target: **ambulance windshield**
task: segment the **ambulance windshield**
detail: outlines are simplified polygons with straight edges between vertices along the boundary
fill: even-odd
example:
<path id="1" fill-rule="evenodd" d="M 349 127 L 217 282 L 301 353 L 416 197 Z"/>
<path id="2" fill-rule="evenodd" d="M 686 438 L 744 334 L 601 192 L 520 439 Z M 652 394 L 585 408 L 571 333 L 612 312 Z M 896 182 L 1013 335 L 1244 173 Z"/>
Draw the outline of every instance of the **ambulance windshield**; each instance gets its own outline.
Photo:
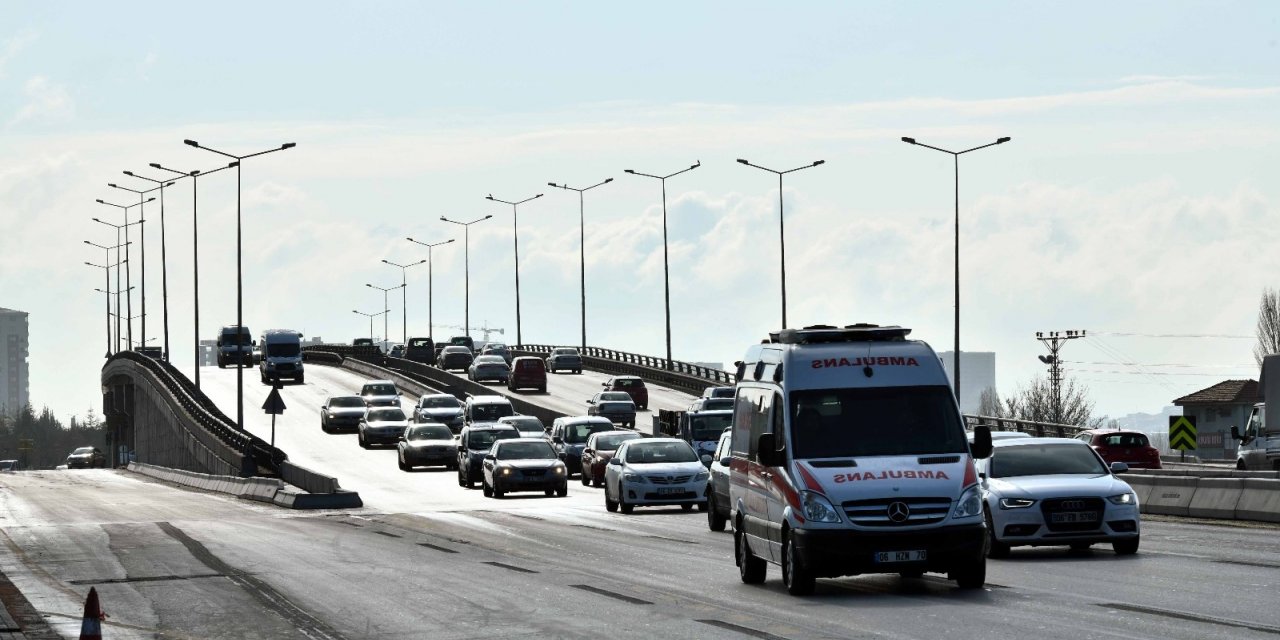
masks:
<path id="1" fill-rule="evenodd" d="M 844 457 L 968 453 L 966 438 L 949 388 L 945 386 L 911 386 L 794 391 L 791 395 L 791 420 L 793 455 L 797 459 Z"/>

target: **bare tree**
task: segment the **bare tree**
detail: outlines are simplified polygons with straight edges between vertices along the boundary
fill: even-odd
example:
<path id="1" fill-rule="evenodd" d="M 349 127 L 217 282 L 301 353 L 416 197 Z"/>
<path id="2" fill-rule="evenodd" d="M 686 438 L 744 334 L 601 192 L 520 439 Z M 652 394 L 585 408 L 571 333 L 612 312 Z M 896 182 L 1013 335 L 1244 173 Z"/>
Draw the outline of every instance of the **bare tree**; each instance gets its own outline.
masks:
<path id="1" fill-rule="evenodd" d="M 1062 384 L 1062 396 L 1061 417 L 1055 416 L 1055 400 L 1051 383 L 1045 377 L 1036 377 L 1025 387 L 1020 387 L 1013 396 L 1005 400 L 1005 417 L 1041 422 L 1055 422 L 1092 428 L 1100 428 L 1105 421 L 1105 417 L 1093 417 L 1094 403 L 1088 399 L 1088 388 L 1082 385 L 1078 385 L 1073 378 L 1065 378 Z"/>
<path id="2" fill-rule="evenodd" d="M 988 387 L 982 391 L 977 415 L 991 417 L 1005 417 L 1005 412 L 997 391 L 994 387 Z"/>
<path id="3" fill-rule="evenodd" d="M 1260 303 L 1256 330 L 1257 340 L 1253 353 L 1257 364 L 1261 366 L 1264 356 L 1274 353 L 1280 353 L 1280 291 L 1265 287 Z"/>

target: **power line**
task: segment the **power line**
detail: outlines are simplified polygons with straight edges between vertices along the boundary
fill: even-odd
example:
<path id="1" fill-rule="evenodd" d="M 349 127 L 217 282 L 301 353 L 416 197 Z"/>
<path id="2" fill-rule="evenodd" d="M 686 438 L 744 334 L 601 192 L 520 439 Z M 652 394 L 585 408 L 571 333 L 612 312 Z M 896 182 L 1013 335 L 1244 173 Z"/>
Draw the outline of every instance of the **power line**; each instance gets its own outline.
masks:
<path id="1" fill-rule="evenodd" d="M 1256 336 L 1250 335 L 1220 334 L 1154 334 L 1131 332 L 1112 332 L 1098 331 L 1093 335 L 1100 335 L 1116 337 L 1138 337 L 1161 338 L 1207 338 L 1230 339 L 1256 339 Z"/>
<path id="2" fill-rule="evenodd" d="M 1198 373 L 1176 372 L 1153 372 L 1114 370 L 1086 369 L 1076 369 L 1077 372 L 1129 375 L 1164 376 L 1197 376 L 1222 377 L 1223 373 Z M 1103 363 L 1106 364 L 1115 364 L 1113 363 Z"/>

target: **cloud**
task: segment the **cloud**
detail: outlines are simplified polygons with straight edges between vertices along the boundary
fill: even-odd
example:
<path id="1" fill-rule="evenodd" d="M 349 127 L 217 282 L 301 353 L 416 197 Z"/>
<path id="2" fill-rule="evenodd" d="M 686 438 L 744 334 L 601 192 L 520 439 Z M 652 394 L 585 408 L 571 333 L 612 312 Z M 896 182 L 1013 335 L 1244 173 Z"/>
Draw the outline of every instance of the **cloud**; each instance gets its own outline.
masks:
<path id="1" fill-rule="evenodd" d="M 15 58 L 22 50 L 38 39 L 38 35 L 35 31 L 27 29 L 5 40 L 0 45 L 0 78 L 5 77 L 5 68 L 9 62 Z"/>
<path id="2" fill-rule="evenodd" d="M 72 99 L 63 85 L 53 83 L 43 76 L 35 76 L 28 80 L 23 89 L 26 102 L 9 122 L 9 127 L 28 121 L 55 121 L 68 119 L 74 115 L 75 108 Z"/>

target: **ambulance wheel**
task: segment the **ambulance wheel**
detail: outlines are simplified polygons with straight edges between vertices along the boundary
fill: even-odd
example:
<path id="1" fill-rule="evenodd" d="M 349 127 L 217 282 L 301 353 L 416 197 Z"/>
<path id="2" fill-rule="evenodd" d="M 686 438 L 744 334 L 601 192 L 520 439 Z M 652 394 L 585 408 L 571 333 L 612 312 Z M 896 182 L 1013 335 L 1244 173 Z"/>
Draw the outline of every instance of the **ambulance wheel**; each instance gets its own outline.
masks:
<path id="1" fill-rule="evenodd" d="M 985 558 L 979 557 L 953 567 L 949 576 L 956 581 L 959 588 L 969 590 L 982 588 L 985 583 Z"/>
<path id="2" fill-rule="evenodd" d="M 789 594 L 796 596 L 804 596 L 813 594 L 815 586 L 815 577 L 811 571 L 803 565 L 795 549 L 794 541 L 789 531 L 784 531 L 783 536 L 782 568 L 783 580 Z"/>
<path id="3" fill-rule="evenodd" d="M 748 584 L 759 584 L 765 581 L 767 565 L 764 560 L 756 557 L 750 551 L 746 537 L 740 526 L 735 526 L 734 532 L 735 540 L 735 558 L 742 582 Z"/>

